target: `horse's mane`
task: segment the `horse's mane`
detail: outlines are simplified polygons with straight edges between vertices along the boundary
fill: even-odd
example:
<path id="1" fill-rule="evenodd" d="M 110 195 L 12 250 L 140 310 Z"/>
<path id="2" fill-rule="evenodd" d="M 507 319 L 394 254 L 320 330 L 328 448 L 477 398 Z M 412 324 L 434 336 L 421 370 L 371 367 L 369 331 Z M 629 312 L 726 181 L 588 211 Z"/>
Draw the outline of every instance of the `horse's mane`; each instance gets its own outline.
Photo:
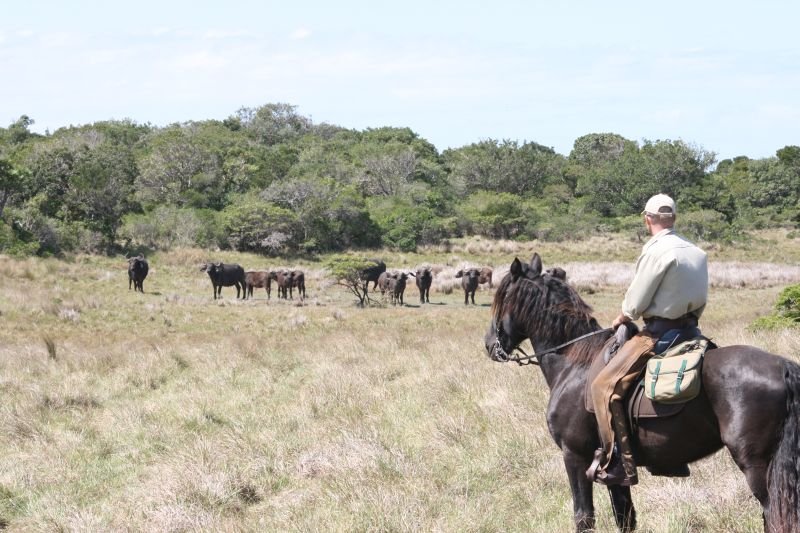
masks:
<path id="1" fill-rule="evenodd" d="M 531 339 L 555 335 L 562 339 L 557 344 L 571 340 L 601 328 L 592 314 L 592 308 L 564 281 L 556 277 L 546 274 L 530 279 L 523 276 L 515 283 L 510 274 L 506 274 L 500 283 L 496 292 L 492 306 L 492 312 L 498 324 L 505 312 L 513 313 L 516 321 L 528 325 L 528 332 Z M 576 364 L 586 365 L 592 362 L 611 335 L 610 334 L 593 336 L 569 346 L 563 352 L 570 361 Z"/>

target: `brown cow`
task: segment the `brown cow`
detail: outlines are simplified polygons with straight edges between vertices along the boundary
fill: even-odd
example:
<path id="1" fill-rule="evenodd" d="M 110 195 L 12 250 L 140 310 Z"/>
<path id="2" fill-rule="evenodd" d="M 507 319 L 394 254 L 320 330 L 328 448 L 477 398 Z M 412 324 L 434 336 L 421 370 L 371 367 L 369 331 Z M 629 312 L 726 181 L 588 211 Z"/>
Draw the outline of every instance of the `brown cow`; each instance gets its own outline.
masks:
<path id="1" fill-rule="evenodd" d="M 489 288 L 493 288 L 493 282 L 492 278 L 493 272 L 491 268 L 487 266 L 488 267 L 483 267 L 480 271 L 479 284 L 484 284 L 488 282 Z"/>
<path id="2" fill-rule="evenodd" d="M 416 277 L 416 285 L 420 293 L 420 303 L 429 303 L 429 293 L 433 278 L 432 272 L 430 267 L 421 267 L 416 270 L 415 279 Z"/>
<path id="3" fill-rule="evenodd" d="M 388 290 L 390 294 L 392 304 L 396 305 L 399 301 L 400 305 L 404 305 L 403 296 L 407 283 L 408 276 L 414 276 L 414 273 L 399 272 L 395 272 L 388 276 Z"/>
<path id="4" fill-rule="evenodd" d="M 245 281 L 246 295 L 253 298 L 253 288 L 265 288 L 269 300 L 271 296 L 271 283 L 272 279 L 269 271 L 245 271 Z"/>
<path id="5" fill-rule="evenodd" d="M 288 299 L 288 296 L 293 286 L 293 272 L 288 270 L 282 270 L 278 271 L 270 271 L 270 278 L 276 280 L 278 288 L 278 298 Z"/>
<path id="6" fill-rule="evenodd" d="M 471 268 L 469 269 L 463 269 L 458 271 L 455 276 L 457 278 L 461 278 L 461 283 L 465 293 L 465 305 L 468 305 L 471 296 L 472 304 L 475 305 L 474 296 L 479 283 L 479 279 L 481 274 L 480 270 L 476 268 Z"/>
<path id="7" fill-rule="evenodd" d="M 382 297 L 387 290 L 389 290 L 389 279 L 393 274 L 385 271 L 380 273 L 376 281 L 376 288 L 380 290 Z"/>
<path id="8" fill-rule="evenodd" d="M 566 279 L 566 272 L 563 268 L 557 267 L 553 267 L 545 271 L 545 275 L 548 275 L 560 279 L 564 282 Z"/>

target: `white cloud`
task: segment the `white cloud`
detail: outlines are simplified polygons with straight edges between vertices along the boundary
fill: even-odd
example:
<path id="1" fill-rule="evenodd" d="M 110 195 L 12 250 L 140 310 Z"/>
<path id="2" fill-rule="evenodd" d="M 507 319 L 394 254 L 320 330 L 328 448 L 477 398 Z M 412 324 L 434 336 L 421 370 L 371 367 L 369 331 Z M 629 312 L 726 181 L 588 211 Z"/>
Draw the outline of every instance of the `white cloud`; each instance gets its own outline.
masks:
<path id="1" fill-rule="evenodd" d="M 235 30 L 235 31 L 224 30 L 220 29 L 213 29 L 209 30 L 202 34 L 202 38 L 208 40 L 215 40 L 246 37 L 253 35 L 248 32 Z"/>
<path id="2" fill-rule="evenodd" d="M 225 57 L 221 55 L 211 53 L 207 50 L 202 50 L 194 53 L 190 53 L 178 56 L 173 62 L 173 66 L 179 69 L 194 70 L 208 70 L 224 68 L 229 64 L 229 60 Z"/>
<path id="3" fill-rule="evenodd" d="M 307 38 L 311 36 L 313 32 L 307 28 L 298 28 L 291 34 L 291 38 L 295 40 L 302 40 Z"/>
<path id="4" fill-rule="evenodd" d="M 168 34 L 172 32 L 171 28 L 167 27 L 155 27 L 157 28 L 153 28 L 150 32 L 150 35 L 154 37 L 160 37 Z"/>

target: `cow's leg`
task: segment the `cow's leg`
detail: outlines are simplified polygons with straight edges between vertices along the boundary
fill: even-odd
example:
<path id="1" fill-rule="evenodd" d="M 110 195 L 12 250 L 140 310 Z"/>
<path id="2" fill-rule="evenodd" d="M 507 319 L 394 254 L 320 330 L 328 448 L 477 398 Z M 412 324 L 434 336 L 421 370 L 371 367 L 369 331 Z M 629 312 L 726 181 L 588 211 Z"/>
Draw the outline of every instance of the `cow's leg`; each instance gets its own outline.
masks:
<path id="1" fill-rule="evenodd" d="M 475 301 L 474 299 L 475 293 L 476 291 L 474 290 L 472 291 L 471 292 L 471 301 L 473 305 L 475 305 Z"/>
<path id="2" fill-rule="evenodd" d="M 468 305 L 469 301 L 468 302 L 469 294 L 469 293 L 466 289 L 465 291 L 465 305 Z"/>
<path id="3" fill-rule="evenodd" d="M 131 290 L 132 285 L 132 281 L 133 281 L 131 277 L 129 277 L 129 290 Z"/>

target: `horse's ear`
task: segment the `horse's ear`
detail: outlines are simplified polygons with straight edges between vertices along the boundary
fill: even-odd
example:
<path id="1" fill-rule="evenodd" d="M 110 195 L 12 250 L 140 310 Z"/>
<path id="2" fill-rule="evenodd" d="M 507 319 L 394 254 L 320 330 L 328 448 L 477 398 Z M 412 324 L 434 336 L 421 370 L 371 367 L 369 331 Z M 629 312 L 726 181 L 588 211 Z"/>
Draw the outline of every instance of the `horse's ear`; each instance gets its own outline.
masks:
<path id="1" fill-rule="evenodd" d="M 510 272 L 514 281 L 516 281 L 523 273 L 523 266 L 520 260 L 516 256 L 510 267 Z"/>
<path id="2" fill-rule="evenodd" d="M 538 253 L 534 253 L 530 264 L 530 268 L 534 276 L 537 277 L 541 274 L 542 270 L 542 262 L 540 257 Z"/>

